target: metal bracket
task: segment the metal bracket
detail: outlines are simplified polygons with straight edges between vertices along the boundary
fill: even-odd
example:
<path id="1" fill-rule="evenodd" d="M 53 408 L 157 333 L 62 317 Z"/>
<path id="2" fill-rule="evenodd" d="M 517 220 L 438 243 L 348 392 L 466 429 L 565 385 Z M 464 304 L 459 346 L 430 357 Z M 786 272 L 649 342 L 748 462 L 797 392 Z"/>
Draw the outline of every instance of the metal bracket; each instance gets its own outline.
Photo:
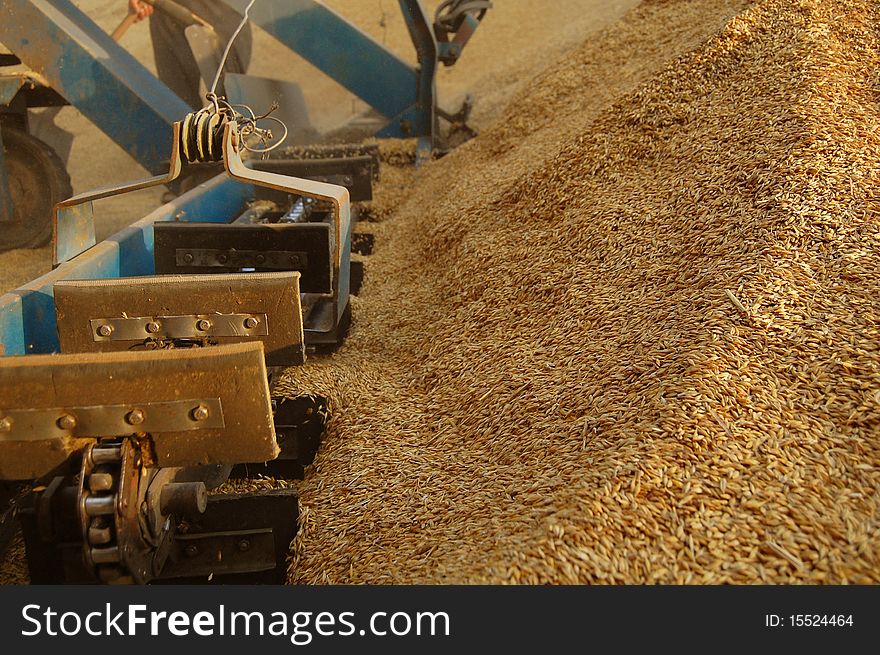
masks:
<path id="1" fill-rule="evenodd" d="M 221 494 L 209 496 L 207 510 L 200 516 L 194 517 L 178 526 L 169 556 L 158 582 L 168 580 L 178 584 L 204 583 L 207 579 L 213 583 L 282 584 L 286 578 L 286 560 L 290 544 L 298 529 L 298 497 L 294 489 L 274 489 L 244 494 Z"/>
<path id="2" fill-rule="evenodd" d="M 351 218 L 350 195 L 345 187 L 248 168 L 241 159 L 240 142 L 237 126 L 230 123 L 225 126 L 223 136 L 223 160 L 226 172 L 232 178 L 240 182 L 330 203 L 334 209 L 331 221 L 333 258 L 332 263 L 334 277 L 339 277 L 344 257 L 343 239 L 350 232 Z M 58 265 L 72 259 L 95 245 L 93 201 L 172 182 L 180 175 L 183 165 L 179 146 L 182 123 L 173 123 L 173 143 L 169 172 L 163 176 L 158 176 L 138 182 L 80 194 L 56 205 L 54 229 L 54 263 Z"/>
<path id="3" fill-rule="evenodd" d="M 154 246 L 155 270 L 157 274 L 197 274 L 238 273 L 244 268 L 252 268 L 258 271 L 300 271 L 299 290 L 303 293 L 333 294 L 335 274 L 338 269 L 333 263 L 334 238 L 331 224 L 321 223 L 262 224 L 256 225 L 235 224 L 159 223 L 154 227 Z"/>
<path id="4" fill-rule="evenodd" d="M 171 564 L 166 575 L 182 570 L 188 575 L 232 574 L 258 572 L 274 569 L 276 565 L 275 548 L 275 537 L 271 528 L 187 534 L 175 534 L 175 541 L 181 555 L 177 553 L 177 558 L 182 566 L 176 568 Z"/>
<path id="5" fill-rule="evenodd" d="M 278 453 L 262 342 L 247 342 L 192 349 L 40 355 L 0 358 L 0 420 L 5 419 L 6 433 L 0 433 L 0 479 L 24 480 L 41 478 L 84 450 L 92 438 L 148 433 L 153 465 L 163 468 L 273 460 Z"/>
<path id="6" fill-rule="evenodd" d="M 218 397 L 160 402 L 149 402 L 138 404 L 123 404 L 54 408 L 26 409 L 9 409 L 0 411 L 0 441 L 41 441 L 47 439 L 67 437 L 87 438 L 112 437 L 135 433 L 178 432 L 225 427 L 221 401 Z"/>
<path id="7" fill-rule="evenodd" d="M 259 340 L 263 343 L 269 366 L 301 365 L 305 356 L 299 277 L 298 272 L 271 272 L 181 276 L 166 276 L 62 281 L 55 285 L 54 292 L 61 352 L 94 352 L 129 351 L 171 346 L 211 346 L 224 343 Z"/>
<path id="8" fill-rule="evenodd" d="M 139 342 L 145 339 L 193 339 L 213 337 L 246 337 L 269 336 L 267 314 L 198 314 L 196 315 L 90 319 L 93 341 L 134 341 Z"/>
<path id="9" fill-rule="evenodd" d="M 94 218 L 94 201 L 126 193 L 145 189 L 172 182 L 181 174 L 183 163 L 179 152 L 180 130 L 180 123 L 174 123 L 172 128 L 173 138 L 169 173 L 137 182 L 109 187 L 80 194 L 59 203 L 55 206 L 53 249 L 53 264 L 58 265 L 70 260 L 96 245 Z"/>
<path id="10" fill-rule="evenodd" d="M 298 270 L 308 267 L 308 253 L 303 251 L 285 251 L 273 250 L 265 251 L 257 250 L 191 249 L 177 248 L 175 252 L 175 261 L 178 267 L 205 268 L 254 268 L 280 270 Z"/>
<path id="11" fill-rule="evenodd" d="M 312 179 L 345 187 L 349 190 L 351 202 L 373 200 L 373 181 L 378 175 L 378 163 L 375 157 L 370 154 L 356 156 L 352 155 L 346 156 L 320 158 L 296 159 L 286 157 L 253 162 L 254 169 L 291 176 Z M 334 154 L 330 149 L 325 149 L 326 154 Z"/>

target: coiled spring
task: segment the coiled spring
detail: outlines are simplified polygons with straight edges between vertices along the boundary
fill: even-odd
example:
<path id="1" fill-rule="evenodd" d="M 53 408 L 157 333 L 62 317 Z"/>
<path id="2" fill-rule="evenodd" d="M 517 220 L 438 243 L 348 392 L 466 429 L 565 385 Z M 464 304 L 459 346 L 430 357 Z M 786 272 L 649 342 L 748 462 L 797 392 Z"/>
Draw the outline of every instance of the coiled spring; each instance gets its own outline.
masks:
<path id="1" fill-rule="evenodd" d="M 269 111 L 259 117 L 248 105 L 232 105 L 223 98 L 209 93 L 208 98 L 209 102 L 208 106 L 187 115 L 183 121 L 180 133 L 180 151 L 184 160 L 190 163 L 201 162 L 218 162 L 222 160 L 223 152 L 223 141 L 226 125 L 230 123 L 236 123 L 242 149 L 265 156 L 269 152 L 280 146 L 286 138 L 288 133 L 287 126 L 280 120 L 269 115 L 277 109 L 277 104 L 273 104 Z M 272 130 L 259 127 L 257 121 L 268 120 L 278 123 L 284 130 L 280 139 L 268 146 L 266 144 L 273 140 Z M 252 147 L 253 141 L 258 141 L 262 147 Z M 242 114 L 239 109 L 245 110 L 248 115 Z"/>

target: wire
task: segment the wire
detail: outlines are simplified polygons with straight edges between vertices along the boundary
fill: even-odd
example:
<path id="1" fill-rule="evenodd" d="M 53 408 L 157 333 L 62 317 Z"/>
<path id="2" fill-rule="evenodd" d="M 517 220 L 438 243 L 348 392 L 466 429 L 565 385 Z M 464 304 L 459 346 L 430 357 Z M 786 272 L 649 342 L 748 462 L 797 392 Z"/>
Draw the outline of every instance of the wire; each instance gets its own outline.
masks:
<path id="1" fill-rule="evenodd" d="M 231 122 L 236 123 L 241 137 L 241 145 L 245 150 L 264 156 L 281 145 L 288 137 L 288 129 L 284 121 L 269 115 L 279 108 L 275 101 L 265 114 L 258 116 L 250 106 L 242 104 L 231 105 L 225 97 L 216 95 L 216 89 L 235 40 L 249 20 L 249 12 L 256 0 L 250 0 L 243 14 L 241 22 L 228 40 L 210 90 L 207 94 L 208 105 L 194 113 L 187 116 L 182 125 L 181 148 L 185 158 L 189 161 L 216 161 L 221 154 L 221 150 L 218 145 L 226 123 Z M 283 134 L 273 145 L 266 146 L 273 138 L 272 130 L 258 127 L 260 120 L 269 120 L 279 124 L 283 129 Z M 248 137 L 256 137 L 264 148 L 251 147 L 247 142 Z M 247 112 L 249 116 L 238 111 L 239 108 Z"/>
<path id="2" fill-rule="evenodd" d="M 229 40 L 224 51 L 220 64 L 216 73 L 210 90 L 209 95 L 214 95 L 221 75 L 234 42 L 248 21 L 249 12 L 256 0 L 251 0 L 246 8 L 241 21 Z"/>
<path id="3" fill-rule="evenodd" d="M 268 111 L 258 116 L 250 106 L 243 104 L 230 104 L 226 98 L 212 93 L 207 95 L 208 105 L 198 111 L 188 115 L 182 124 L 181 143 L 182 152 L 186 161 L 216 161 L 223 151 L 218 141 L 227 122 L 235 123 L 242 138 L 241 145 L 247 151 L 264 156 L 282 145 L 289 133 L 287 125 L 281 120 L 270 115 L 279 108 L 278 102 L 273 102 Z M 261 128 L 257 122 L 267 120 L 280 124 L 283 134 L 271 145 L 265 145 L 275 139 L 271 129 Z M 262 147 L 254 147 L 246 141 L 251 137 L 258 139 Z"/>

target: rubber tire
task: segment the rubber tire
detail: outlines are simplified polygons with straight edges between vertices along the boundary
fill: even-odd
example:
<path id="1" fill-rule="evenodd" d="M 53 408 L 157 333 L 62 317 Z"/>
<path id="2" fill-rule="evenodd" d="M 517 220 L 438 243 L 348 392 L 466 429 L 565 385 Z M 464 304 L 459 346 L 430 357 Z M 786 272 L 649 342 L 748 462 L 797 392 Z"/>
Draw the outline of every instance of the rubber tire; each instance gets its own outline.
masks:
<path id="1" fill-rule="evenodd" d="M 63 162 L 50 146 L 37 138 L 19 129 L 4 125 L 1 130 L 9 185 L 15 211 L 15 221 L 11 224 L 0 224 L 0 251 L 17 248 L 39 248 L 51 242 L 53 229 L 53 212 L 55 204 L 72 196 L 70 179 Z"/>

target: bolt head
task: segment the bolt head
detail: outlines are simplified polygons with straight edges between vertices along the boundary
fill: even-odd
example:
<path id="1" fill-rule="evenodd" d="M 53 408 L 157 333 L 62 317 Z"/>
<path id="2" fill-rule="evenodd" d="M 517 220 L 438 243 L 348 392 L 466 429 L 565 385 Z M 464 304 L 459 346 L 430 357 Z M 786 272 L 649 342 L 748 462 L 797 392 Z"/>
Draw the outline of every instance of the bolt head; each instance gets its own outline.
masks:
<path id="1" fill-rule="evenodd" d="M 10 432 L 13 425 L 13 421 L 11 417 L 5 417 L 0 420 L 0 432 Z"/>
<path id="2" fill-rule="evenodd" d="M 193 262 L 194 261 L 194 257 L 191 253 L 188 253 L 184 254 L 183 259 L 184 263 L 189 264 Z"/>
<path id="3" fill-rule="evenodd" d="M 148 333 L 154 334 L 159 332 L 161 326 L 158 322 L 154 321 L 150 321 L 145 326 Z"/>
<path id="4" fill-rule="evenodd" d="M 205 319 L 201 319 L 197 321 L 196 326 L 197 330 L 202 331 L 208 331 L 211 327 L 211 322 Z"/>
<path id="5" fill-rule="evenodd" d="M 227 263 L 229 259 L 228 255 L 224 254 L 220 254 L 222 255 L 218 255 L 217 260 L 219 263 L 223 264 Z"/>
<path id="6" fill-rule="evenodd" d="M 246 329 L 252 329 L 256 328 L 259 323 L 258 319 L 254 317 L 249 317 L 244 320 L 244 325 Z"/>
<path id="7" fill-rule="evenodd" d="M 193 544 L 185 546 L 185 552 L 186 556 L 190 557 L 194 557 L 198 554 L 199 550 L 197 546 Z"/>
<path id="8" fill-rule="evenodd" d="M 56 423 L 58 427 L 63 430 L 68 431 L 72 430 L 76 427 L 77 423 L 76 418 L 72 415 L 66 414 L 59 417 Z"/>
<path id="9" fill-rule="evenodd" d="M 208 407 L 200 404 L 199 406 L 195 408 L 192 412 L 192 416 L 194 420 L 199 421 L 205 420 L 210 416 L 210 412 Z"/>
<path id="10" fill-rule="evenodd" d="M 296 267 L 300 266 L 301 261 L 299 256 L 297 255 L 291 255 L 289 259 L 290 262 L 292 266 Z"/>
<path id="11" fill-rule="evenodd" d="M 238 550 L 241 552 L 245 552 L 249 550 L 251 546 L 250 541 L 246 539 L 243 539 L 238 542 Z"/>
<path id="12" fill-rule="evenodd" d="M 98 327 L 97 334 L 102 337 L 109 337 L 113 332 L 113 326 L 104 324 Z"/>
<path id="13" fill-rule="evenodd" d="M 144 410 L 138 409 L 134 409 L 128 413 L 125 418 L 126 422 L 131 425 L 138 425 L 144 422 L 145 418 Z"/>

